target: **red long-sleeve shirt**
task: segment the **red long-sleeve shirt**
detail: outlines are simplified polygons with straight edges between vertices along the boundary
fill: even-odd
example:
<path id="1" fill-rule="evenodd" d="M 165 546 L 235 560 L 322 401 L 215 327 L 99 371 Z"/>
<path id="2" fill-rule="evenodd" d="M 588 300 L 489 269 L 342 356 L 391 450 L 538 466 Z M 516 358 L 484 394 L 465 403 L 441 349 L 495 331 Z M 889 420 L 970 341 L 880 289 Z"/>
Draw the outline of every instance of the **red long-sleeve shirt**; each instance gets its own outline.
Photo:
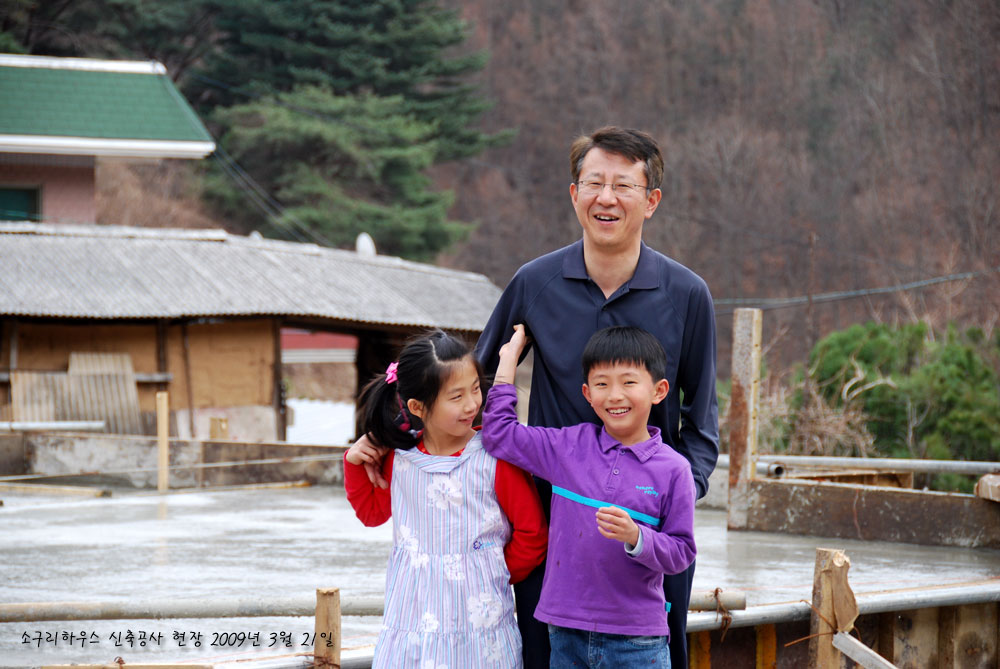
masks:
<path id="1" fill-rule="evenodd" d="M 494 484 L 498 503 L 512 525 L 511 538 L 504 548 L 505 561 L 511 576 L 511 583 L 516 583 L 527 577 L 544 559 L 547 547 L 547 525 L 538 494 L 531 476 L 522 470 L 502 460 L 497 460 Z M 365 526 L 372 527 L 384 524 L 391 516 L 391 488 L 380 488 L 371 483 L 363 465 L 353 465 L 347 461 L 345 452 L 344 466 L 346 494 L 359 519 Z M 382 461 L 382 473 L 387 482 L 391 480 L 394 457 L 394 451 L 390 451 Z M 422 442 L 416 448 L 427 454 Z M 461 450 L 453 455 L 461 455 Z"/>

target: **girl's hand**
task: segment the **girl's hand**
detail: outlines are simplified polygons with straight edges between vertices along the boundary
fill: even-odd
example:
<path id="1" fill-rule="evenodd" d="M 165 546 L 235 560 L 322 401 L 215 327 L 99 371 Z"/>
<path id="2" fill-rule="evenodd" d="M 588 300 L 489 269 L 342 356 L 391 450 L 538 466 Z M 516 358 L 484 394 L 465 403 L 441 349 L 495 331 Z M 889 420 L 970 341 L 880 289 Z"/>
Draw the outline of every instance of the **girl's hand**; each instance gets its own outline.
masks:
<path id="1" fill-rule="evenodd" d="M 600 507 L 596 514 L 598 529 L 602 536 L 622 542 L 634 547 L 639 541 L 639 528 L 626 511 L 616 507 Z"/>
<path id="2" fill-rule="evenodd" d="M 381 463 L 388 449 L 376 445 L 368 439 L 367 435 L 364 435 L 348 449 L 345 460 L 354 465 L 363 465 L 372 484 L 381 488 L 388 488 L 388 483 L 381 474 Z"/>

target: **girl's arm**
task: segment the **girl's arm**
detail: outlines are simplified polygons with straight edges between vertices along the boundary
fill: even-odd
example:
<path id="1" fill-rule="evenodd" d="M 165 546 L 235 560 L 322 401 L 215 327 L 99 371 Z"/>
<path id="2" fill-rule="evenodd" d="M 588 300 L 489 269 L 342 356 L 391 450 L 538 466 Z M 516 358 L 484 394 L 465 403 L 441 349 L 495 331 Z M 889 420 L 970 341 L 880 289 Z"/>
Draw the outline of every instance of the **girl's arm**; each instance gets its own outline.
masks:
<path id="1" fill-rule="evenodd" d="M 495 488 L 498 502 L 512 525 L 512 533 L 511 538 L 504 548 L 505 560 L 511 576 L 511 583 L 517 583 L 524 579 L 544 560 L 547 548 L 547 537 L 548 529 L 537 490 L 530 475 L 506 461 L 498 460 L 495 477 Z"/>
<path id="2" fill-rule="evenodd" d="M 391 516 L 391 499 L 389 487 L 382 488 L 371 481 L 365 469 L 364 461 L 352 454 L 353 447 L 345 453 L 344 468 L 345 489 L 348 501 L 354 509 L 357 517 L 365 526 L 372 527 L 385 523 Z M 383 459 L 381 465 L 381 473 L 386 482 L 391 480 L 394 451 L 390 451 Z"/>

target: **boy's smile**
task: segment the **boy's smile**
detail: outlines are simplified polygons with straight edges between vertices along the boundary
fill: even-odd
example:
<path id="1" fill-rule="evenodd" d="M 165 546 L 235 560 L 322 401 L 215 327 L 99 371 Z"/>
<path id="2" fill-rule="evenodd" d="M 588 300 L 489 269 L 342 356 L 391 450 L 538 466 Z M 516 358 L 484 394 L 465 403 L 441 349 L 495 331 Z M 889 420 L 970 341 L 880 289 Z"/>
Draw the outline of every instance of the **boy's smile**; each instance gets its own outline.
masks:
<path id="1" fill-rule="evenodd" d="M 666 397 L 669 386 L 666 380 L 653 381 L 651 373 L 643 366 L 632 362 L 596 365 L 590 370 L 587 381 L 582 388 L 583 394 L 605 426 L 609 435 L 624 445 L 632 445 L 650 439 L 647 427 L 651 406 L 660 402 Z"/>

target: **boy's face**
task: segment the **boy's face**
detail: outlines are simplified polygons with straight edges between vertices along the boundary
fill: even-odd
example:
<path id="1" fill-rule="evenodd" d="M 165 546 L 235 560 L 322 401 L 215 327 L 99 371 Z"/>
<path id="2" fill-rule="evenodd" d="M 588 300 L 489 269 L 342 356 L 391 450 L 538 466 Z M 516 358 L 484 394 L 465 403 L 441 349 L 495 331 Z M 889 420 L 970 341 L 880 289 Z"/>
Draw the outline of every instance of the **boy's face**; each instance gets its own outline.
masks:
<path id="1" fill-rule="evenodd" d="M 630 363 L 599 364 L 592 367 L 582 388 L 583 394 L 605 426 L 609 434 L 624 445 L 630 445 L 650 439 L 647 427 L 651 406 L 660 402 L 666 397 L 670 385 L 664 379 L 654 382 L 648 370 L 642 365 Z"/>

